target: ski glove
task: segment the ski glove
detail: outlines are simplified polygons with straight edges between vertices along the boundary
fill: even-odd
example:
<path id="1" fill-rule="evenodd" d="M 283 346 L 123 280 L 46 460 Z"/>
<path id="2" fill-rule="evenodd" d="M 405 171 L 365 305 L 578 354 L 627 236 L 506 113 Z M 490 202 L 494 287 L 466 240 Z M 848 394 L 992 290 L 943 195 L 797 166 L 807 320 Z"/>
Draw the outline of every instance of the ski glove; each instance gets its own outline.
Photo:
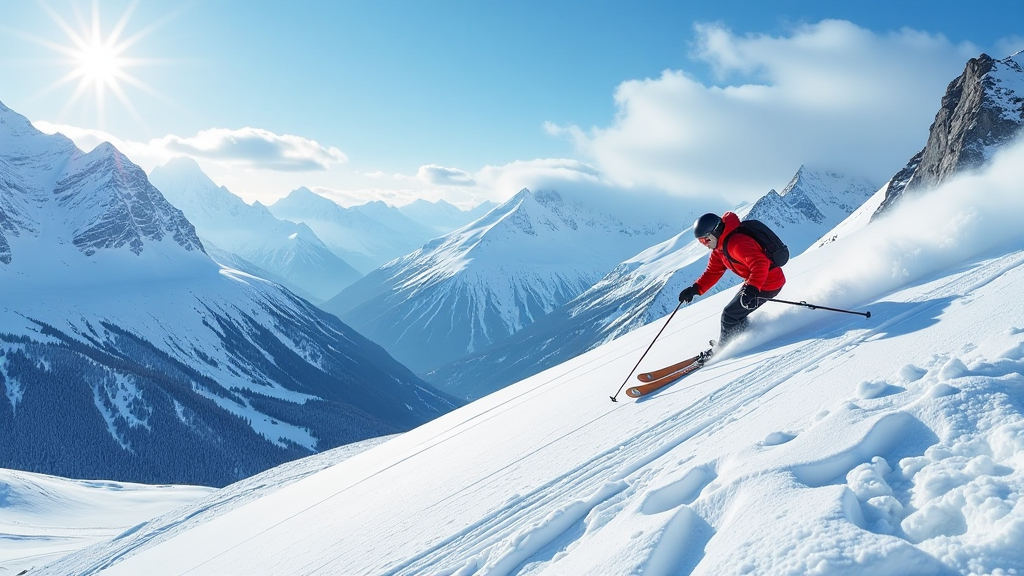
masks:
<path id="1" fill-rule="evenodd" d="M 698 290 L 695 284 L 682 290 L 679 295 L 679 303 L 690 303 L 695 296 L 699 294 Z"/>
<path id="2" fill-rule="evenodd" d="M 759 290 L 748 284 L 744 284 L 739 293 L 739 303 L 744 309 L 752 311 L 758 307 Z"/>

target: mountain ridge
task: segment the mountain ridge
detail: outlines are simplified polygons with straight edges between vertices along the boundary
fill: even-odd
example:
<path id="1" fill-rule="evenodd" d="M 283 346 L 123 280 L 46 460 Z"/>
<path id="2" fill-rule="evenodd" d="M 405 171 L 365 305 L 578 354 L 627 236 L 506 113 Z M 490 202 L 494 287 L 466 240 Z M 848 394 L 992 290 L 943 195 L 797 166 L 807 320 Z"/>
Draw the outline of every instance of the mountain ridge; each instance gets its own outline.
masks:
<path id="1" fill-rule="evenodd" d="M 0 432 L 0 466 L 78 478 L 100 478 L 141 482 L 223 485 L 297 457 L 350 442 L 407 430 L 454 408 L 460 403 L 424 383 L 380 348 L 335 318 L 274 283 L 217 265 L 205 252 L 191 224 L 147 179 L 144 172 L 108 144 L 84 154 L 62 136 L 47 136 L 35 130 L 24 118 L 5 107 L 0 112 L 0 216 L 7 254 L 0 268 Z"/>
<path id="2" fill-rule="evenodd" d="M 661 221 L 645 225 L 626 223 L 608 214 L 589 210 L 582 202 L 551 191 L 531 192 L 525 188 L 475 222 L 445 236 L 436 238 L 414 253 L 394 261 L 361 279 L 323 306 L 383 346 L 418 373 L 442 362 L 453 360 L 514 333 L 590 287 L 615 264 L 616 259 L 668 235 L 669 225 Z"/>
<path id="3" fill-rule="evenodd" d="M 219 249 L 233 254 L 282 279 L 285 286 L 301 294 L 310 294 L 318 303 L 327 300 L 362 275 L 331 251 L 309 227 L 277 218 L 260 202 L 249 205 L 225 187 L 216 185 L 193 160 L 181 157 L 153 169 L 148 177 L 172 203 L 179 207 L 199 230 L 199 235 Z"/>

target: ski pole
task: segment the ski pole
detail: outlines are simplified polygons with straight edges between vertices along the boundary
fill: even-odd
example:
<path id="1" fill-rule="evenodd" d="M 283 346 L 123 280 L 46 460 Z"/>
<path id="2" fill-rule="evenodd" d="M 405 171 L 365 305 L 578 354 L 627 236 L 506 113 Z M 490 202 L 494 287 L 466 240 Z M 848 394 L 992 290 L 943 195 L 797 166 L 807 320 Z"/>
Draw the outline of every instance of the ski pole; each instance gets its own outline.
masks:
<path id="1" fill-rule="evenodd" d="M 622 390 L 628 382 L 637 368 L 663 331 L 665 330 L 677 311 L 681 308 L 682 302 L 680 302 L 677 306 L 661 329 L 657 334 L 638 361 L 616 393 L 609 398 L 614 402 L 617 402 L 617 396 Z"/>
<path id="2" fill-rule="evenodd" d="M 770 298 L 759 298 L 759 300 L 770 302 L 774 302 L 806 307 L 812 310 L 820 309 L 824 310 L 866 316 L 864 317 L 870 319 L 871 315 L 870 311 L 860 312 L 810 304 L 805 301 L 796 302 Z"/>

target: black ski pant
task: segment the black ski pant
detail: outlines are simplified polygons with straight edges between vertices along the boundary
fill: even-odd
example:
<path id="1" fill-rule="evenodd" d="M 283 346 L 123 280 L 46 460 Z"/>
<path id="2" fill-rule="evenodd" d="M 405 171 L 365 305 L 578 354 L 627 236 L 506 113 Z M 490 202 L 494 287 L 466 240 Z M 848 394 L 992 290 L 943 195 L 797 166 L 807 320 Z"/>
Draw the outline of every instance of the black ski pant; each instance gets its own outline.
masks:
<path id="1" fill-rule="evenodd" d="M 766 298 L 773 298 L 781 292 L 781 288 L 780 290 L 758 291 L 755 308 L 751 309 L 744 308 L 740 302 L 740 292 L 738 292 L 725 308 L 722 313 L 721 322 L 721 333 L 719 341 L 719 347 L 724 346 L 726 342 L 734 338 L 741 333 L 747 328 L 748 322 L 747 318 L 751 312 L 764 303 Z"/>

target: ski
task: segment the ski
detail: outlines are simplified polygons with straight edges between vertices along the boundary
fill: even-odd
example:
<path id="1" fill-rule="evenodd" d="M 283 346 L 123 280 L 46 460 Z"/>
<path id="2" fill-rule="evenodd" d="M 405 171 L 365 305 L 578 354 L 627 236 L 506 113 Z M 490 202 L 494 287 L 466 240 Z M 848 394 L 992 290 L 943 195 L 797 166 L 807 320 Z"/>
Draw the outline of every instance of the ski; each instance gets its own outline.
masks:
<path id="1" fill-rule="evenodd" d="M 626 391 L 627 396 L 634 398 L 638 398 L 660 389 L 703 367 L 704 362 L 700 360 L 700 355 L 684 361 L 674 366 L 682 365 L 682 367 L 673 372 L 668 373 L 655 380 L 633 387 L 628 388 Z"/>
<path id="2" fill-rule="evenodd" d="M 673 374 L 683 369 L 697 361 L 701 355 L 698 355 L 661 369 L 650 372 L 637 374 L 637 379 L 642 382 L 649 383 L 660 379 L 671 374 Z"/>

